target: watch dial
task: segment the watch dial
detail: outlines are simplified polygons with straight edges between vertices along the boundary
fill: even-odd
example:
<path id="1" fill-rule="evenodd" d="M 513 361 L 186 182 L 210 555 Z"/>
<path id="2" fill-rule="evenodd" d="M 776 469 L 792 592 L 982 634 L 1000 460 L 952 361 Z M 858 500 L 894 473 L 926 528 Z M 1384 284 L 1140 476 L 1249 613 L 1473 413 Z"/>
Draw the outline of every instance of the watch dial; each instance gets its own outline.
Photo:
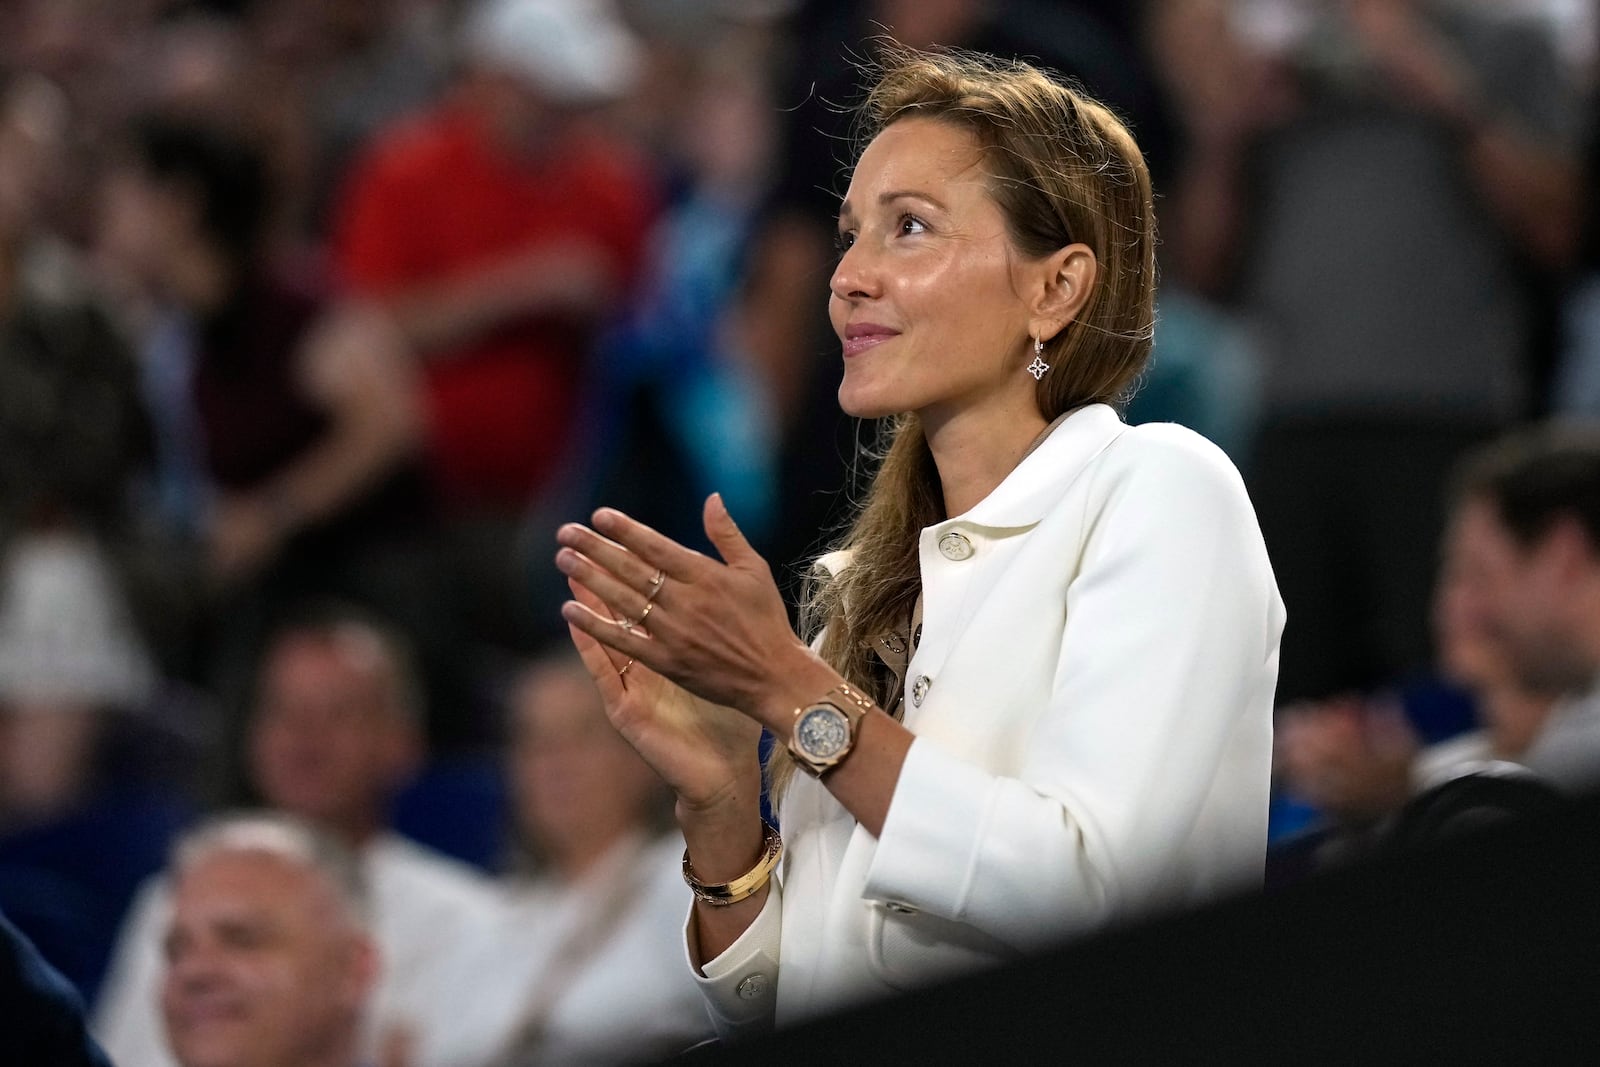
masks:
<path id="1" fill-rule="evenodd" d="M 814 759 L 828 759 L 844 751 L 849 738 L 847 719 L 841 711 L 830 707 L 809 709 L 801 718 L 796 728 L 797 740 L 800 748 Z"/>

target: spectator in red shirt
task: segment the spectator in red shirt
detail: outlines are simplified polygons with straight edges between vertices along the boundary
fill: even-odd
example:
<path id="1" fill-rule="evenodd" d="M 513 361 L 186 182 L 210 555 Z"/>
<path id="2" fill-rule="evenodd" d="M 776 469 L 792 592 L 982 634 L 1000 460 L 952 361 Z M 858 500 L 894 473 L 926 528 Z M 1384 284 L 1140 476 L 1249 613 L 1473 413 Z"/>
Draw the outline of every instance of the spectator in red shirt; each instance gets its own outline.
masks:
<path id="1" fill-rule="evenodd" d="M 626 92 L 639 65 L 639 46 L 602 3 L 579 0 L 486 0 L 470 13 L 459 41 L 463 66 L 458 82 L 442 104 L 378 135 L 355 166 L 333 223 L 335 262 L 348 286 L 389 306 L 423 363 L 429 454 L 439 487 L 454 514 L 513 516 L 552 481 L 571 441 L 592 328 L 614 302 L 640 257 L 653 212 L 648 171 L 594 122 L 594 108 Z"/>

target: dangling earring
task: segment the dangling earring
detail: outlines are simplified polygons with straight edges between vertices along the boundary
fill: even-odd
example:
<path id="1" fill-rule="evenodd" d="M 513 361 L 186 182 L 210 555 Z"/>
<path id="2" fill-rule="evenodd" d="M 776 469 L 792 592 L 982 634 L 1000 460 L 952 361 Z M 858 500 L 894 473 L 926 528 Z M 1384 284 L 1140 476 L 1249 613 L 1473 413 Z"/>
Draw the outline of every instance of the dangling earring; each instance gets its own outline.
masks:
<path id="1" fill-rule="evenodd" d="M 1050 365 L 1042 359 L 1043 345 L 1042 339 L 1034 337 L 1034 359 L 1025 369 L 1034 377 L 1036 381 L 1041 380 L 1045 373 L 1050 370 Z"/>

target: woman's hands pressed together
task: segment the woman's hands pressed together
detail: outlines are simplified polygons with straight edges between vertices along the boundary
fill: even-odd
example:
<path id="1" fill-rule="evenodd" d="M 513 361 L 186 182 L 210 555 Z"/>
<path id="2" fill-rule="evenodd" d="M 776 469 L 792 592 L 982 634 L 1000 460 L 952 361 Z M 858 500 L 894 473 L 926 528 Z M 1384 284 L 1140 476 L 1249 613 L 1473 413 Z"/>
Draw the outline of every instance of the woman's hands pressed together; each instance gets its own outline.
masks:
<path id="1" fill-rule="evenodd" d="M 594 514 L 595 529 L 569 523 L 558 531 L 557 567 L 567 575 L 575 599 L 562 606 L 573 640 L 596 682 L 613 724 L 678 795 L 677 815 L 696 874 L 705 882 L 728 881 L 748 871 L 761 854 L 759 732 L 763 723 L 783 737 L 792 721 L 796 686 L 826 691 L 835 675 L 793 632 L 769 567 L 741 536 L 718 495 L 705 506 L 705 528 L 722 562 L 688 549 L 611 508 Z M 764 908 L 769 889 L 764 888 L 728 908 L 697 904 L 692 946 L 698 963 L 722 953 Z"/>
<path id="2" fill-rule="evenodd" d="M 704 811 L 759 795 L 760 782 L 756 756 L 760 725 L 735 710 L 706 701 L 656 673 L 640 661 L 630 662 L 575 627 L 571 627 L 574 642 L 600 692 L 613 727 L 633 746 L 690 810 Z M 604 603 L 574 579 L 568 579 L 576 600 L 591 610 L 605 613 Z"/>
<path id="3" fill-rule="evenodd" d="M 614 664 L 620 670 L 629 658 L 637 661 L 623 678 L 630 683 L 640 664 L 710 703 L 738 709 L 782 736 L 795 706 L 820 681 L 819 693 L 832 686 L 833 673 L 794 633 L 769 567 L 742 536 L 718 495 L 710 497 L 704 510 L 705 529 L 723 562 L 684 547 L 619 512 L 604 508 L 594 514 L 595 529 L 569 523 L 558 532 L 557 566 L 588 594 L 564 605 L 562 614 L 571 627 L 624 658 Z"/>
<path id="4" fill-rule="evenodd" d="M 573 523 L 558 530 L 557 566 L 568 576 L 575 598 L 562 607 L 574 639 L 604 698 L 613 724 L 678 794 L 678 815 L 696 870 L 705 881 L 730 878 L 747 871 L 760 852 L 758 735 L 763 725 L 782 743 L 788 741 L 798 707 L 836 687 L 841 676 L 795 635 L 769 567 L 743 538 L 717 495 L 705 506 L 705 528 L 722 561 L 684 547 L 615 510 L 602 509 L 594 514 L 595 530 Z M 880 711 L 863 720 L 856 756 L 829 775 L 828 787 L 871 833 L 879 833 L 912 735 Z M 743 929 L 710 924 L 700 932 L 715 945 Z"/>

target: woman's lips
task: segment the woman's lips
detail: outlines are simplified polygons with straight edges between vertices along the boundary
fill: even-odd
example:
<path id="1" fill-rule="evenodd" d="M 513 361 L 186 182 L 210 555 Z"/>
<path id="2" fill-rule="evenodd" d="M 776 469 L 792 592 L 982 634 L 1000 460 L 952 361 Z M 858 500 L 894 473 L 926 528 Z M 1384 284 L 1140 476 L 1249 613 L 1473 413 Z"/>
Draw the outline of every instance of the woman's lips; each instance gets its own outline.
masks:
<path id="1" fill-rule="evenodd" d="M 898 331 L 874 324 L 858 324 L 847 327 L 842 342 L 844 356 L 848 357 L 856 355 L 883 342 L 890 340 L 899 335 Z"/>

